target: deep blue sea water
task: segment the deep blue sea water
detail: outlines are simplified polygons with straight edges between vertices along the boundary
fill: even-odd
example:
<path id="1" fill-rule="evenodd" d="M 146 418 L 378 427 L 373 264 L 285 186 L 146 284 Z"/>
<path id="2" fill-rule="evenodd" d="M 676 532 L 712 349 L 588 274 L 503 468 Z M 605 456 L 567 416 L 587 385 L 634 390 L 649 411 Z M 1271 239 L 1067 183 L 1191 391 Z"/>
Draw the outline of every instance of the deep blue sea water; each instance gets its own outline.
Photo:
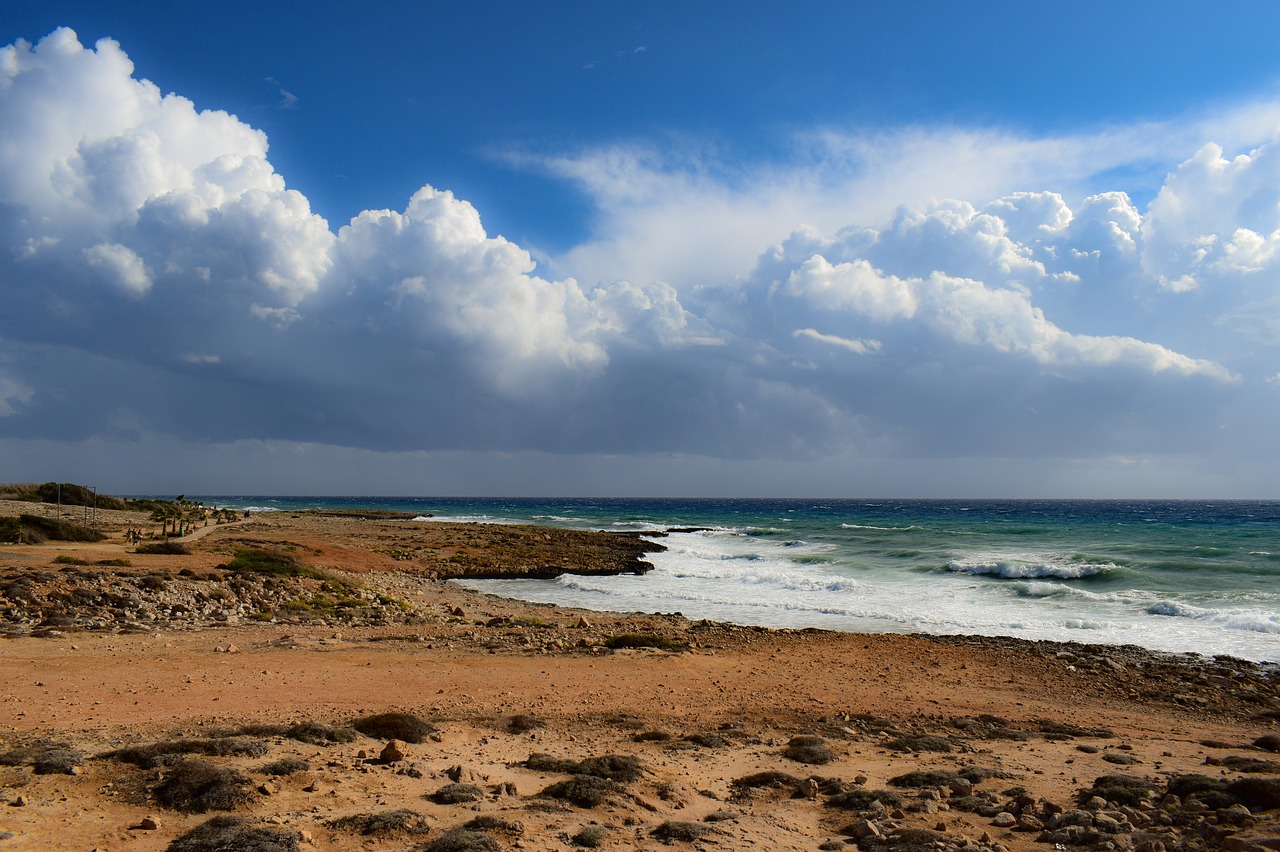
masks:
<path id="1" fill-rule="evenodd" d="M 673 534 L 661 540 L 669 550 L 649 557 L 655 569 L 644 576 L 564 577 L 557 580 L 474 581 L 466 585 L 505 596 L 610 611 L 680 612 L 689 617 L 777 627 L 818 627 L 845 631 L 991 635 L 1142 646 L 1153 649 L 1280 662 L 1280 501 L 786 500 L 750 499 L 515 499 L 284 497 L 203 497 L 204 503 L 268 511 L 307 508 L 379 508 L 429 514 L 436 520 L 539 524 L 586 529 L 659 530 L 671 527 L 709 527 L 708 531 Z"/>

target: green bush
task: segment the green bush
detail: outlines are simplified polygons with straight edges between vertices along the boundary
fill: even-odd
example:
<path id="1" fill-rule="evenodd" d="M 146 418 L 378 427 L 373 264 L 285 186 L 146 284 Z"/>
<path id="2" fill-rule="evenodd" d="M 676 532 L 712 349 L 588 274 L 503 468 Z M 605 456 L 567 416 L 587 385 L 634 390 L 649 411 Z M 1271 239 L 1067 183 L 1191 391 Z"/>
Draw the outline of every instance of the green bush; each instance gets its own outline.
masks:
<path id="1" fill-rule="evenodd" d="M 20 514 L 17 518 L 9 517 L 0 518 L 0 541 L 34 544 L 50 541 L 95 542 L 104 540 L 105 536 L 93 530 L 89 530 L 78 524 L 29 514 Z"/>

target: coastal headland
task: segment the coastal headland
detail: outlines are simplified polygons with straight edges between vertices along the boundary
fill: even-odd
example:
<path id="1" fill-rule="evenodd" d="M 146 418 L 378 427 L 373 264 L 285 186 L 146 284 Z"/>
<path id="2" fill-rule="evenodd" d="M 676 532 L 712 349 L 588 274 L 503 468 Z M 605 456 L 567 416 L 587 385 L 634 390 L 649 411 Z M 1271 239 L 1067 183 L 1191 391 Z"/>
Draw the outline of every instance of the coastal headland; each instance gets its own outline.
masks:
<path id="1" fill-rule="evenodd" d="M 428 522 L 385 513 L 282 512 L 183 521 L 182 537 L 167 537 L 149 512 L 99 509 L 94 520 L 103 539 L 0 544 L 0 850 L 500 850 L 709 848 L 791 850 L 1100 850 L 1280 850 L 1280 677 L 1275 666 L 1115 647 L 1010 640 L 772 630 L 690 620 L 678 614 L 595 613 L 520 602 L 467 591 L 450 579 L 596 573 L 643 575 L 652 543 L 631 535 L 519 526 Z M 51 517 L 50 505 L 0 500 L 0 519 Z"/>

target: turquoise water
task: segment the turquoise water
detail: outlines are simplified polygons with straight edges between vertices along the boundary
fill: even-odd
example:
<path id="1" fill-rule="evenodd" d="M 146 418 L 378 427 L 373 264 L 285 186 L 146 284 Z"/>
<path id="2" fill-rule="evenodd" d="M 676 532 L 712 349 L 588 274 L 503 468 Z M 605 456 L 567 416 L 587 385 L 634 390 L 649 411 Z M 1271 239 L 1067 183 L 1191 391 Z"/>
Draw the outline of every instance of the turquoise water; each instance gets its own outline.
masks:
<path id="1" fill-rule="evenodd" d="M 432 515 L 438 520 L 533 523 L 591 529 L 659 530 L 671 527 L 707 527 L 659 539 L 669 550 L 649 557 L 656 569 L 644 576 L 564 577 L 551 581 L 474 581 L 470 586 L 506 596 L 612 611 L 680 612 L 689 617 L 777 627 L 818 627 L 848 631 L 1002 635 L 1034 639 L 1134 645 L 1167 651 L 1224 654 L 1255 660 L 1280 661 L 1280 501 L 657 500 L 205 497 L 206 503 L 264 510 L 324 507 L 393 509 Z"/>

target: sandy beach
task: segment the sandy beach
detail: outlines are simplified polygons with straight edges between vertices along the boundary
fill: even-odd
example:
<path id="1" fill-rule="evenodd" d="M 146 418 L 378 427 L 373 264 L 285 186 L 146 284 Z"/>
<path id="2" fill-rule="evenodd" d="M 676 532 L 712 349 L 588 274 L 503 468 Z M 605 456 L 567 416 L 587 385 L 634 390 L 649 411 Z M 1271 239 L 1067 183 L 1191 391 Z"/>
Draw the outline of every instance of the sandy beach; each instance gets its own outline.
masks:
<path id="1" fill-rule="evenodd" d="M 1004 640 L 779 631 L 691 621 L 681 616 L 582 612 L 496 598 L 459 589 L 447 578 L 571 570 L 636 571 L 637 539 L 525 527 L 423 523 L 394 518 L 280 512 L 198 529 L 182 541 L 188 554 L 142 554 L 123 537 L 126 529 L 157 530 L 146 516 L 102 511 L 103 542 L 0 545 L 0 666 L 0 849 L 43 850 L 664 848 L 669 845 L 786 850 L 859 849 L 1280 849 L 1280 681 L 1275 670 L 1236 660 L 1157 655 L 1137 649 Z M 0 516 L 33 511 L 30 504 L 2 503 Z M 268 566 L 252 554 L 282 555 Z"/>

